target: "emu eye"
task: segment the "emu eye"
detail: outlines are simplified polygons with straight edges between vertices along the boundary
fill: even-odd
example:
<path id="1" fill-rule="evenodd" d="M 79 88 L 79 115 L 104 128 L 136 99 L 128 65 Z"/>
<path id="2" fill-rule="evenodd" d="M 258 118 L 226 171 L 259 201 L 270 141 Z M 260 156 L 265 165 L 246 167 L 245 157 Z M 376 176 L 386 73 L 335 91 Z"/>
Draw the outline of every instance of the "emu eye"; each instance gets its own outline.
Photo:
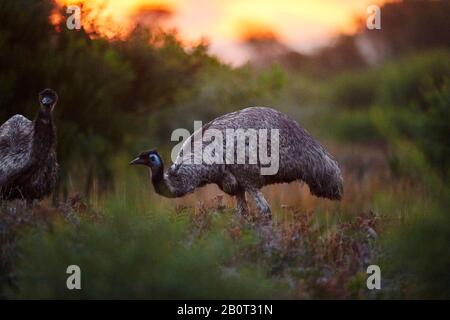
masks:
<path id="1" fill-rule="evenodd" d="M 149 157 L 150 161 L 154 164 L 158 165 L 159 164 L 159 160 L 157 156 L 153 154 L 150 154 Z"/>

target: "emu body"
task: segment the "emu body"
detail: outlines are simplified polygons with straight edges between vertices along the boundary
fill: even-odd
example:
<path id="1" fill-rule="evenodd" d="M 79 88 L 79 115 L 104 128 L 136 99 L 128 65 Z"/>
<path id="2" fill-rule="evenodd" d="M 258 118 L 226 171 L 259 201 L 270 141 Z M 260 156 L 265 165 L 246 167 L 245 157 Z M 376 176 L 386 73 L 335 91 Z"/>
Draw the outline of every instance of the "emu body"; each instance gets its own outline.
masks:
<path id="1" fill-rule="evenodd" d="M 57 100 L 57 95 L 52 89 L 46 89 L 39 94 L 40 108 L 33 122 L 21 115 L 16 115 L 12 117 L 0 127 L 0 198 L 3 200 L 24 199 L 29 201 L 42 198 L 50 194 L 56 183 L 58 174 L 58 166 L 55 147 L 56 147 L 56 135 L 53 121 L 52 112 Z"/>
<path id="2" fill-rule="evenodd" d="M 165 172 L 163 162 L 156 150 L 143 152 L 130 164 L 140 164 L 148 166 L 151 171 L 151 179 L 157 193 L 167 197 L 181 197 L 206 184 L 215 183 L 226 193 L 236 197 L 238 213 L 244 214 L 248 213 L 248 208 L 245 194 L 247 193 L 253 197 L 260 212 L 266 216 L 270 216 L 271 210 L 261 191 L 262 186 L 277 183 L 287 183 L 297 180 L 305 182 L 309 187 L 312 194 L 334 200 L 340 200 L 343 193 L 343 182 L 340 169 L 335 159 L 304 129 L 297 122 L 286 115 L 271 108 L 257 107 L 252 107 L 221 116 L 204 125 L 201 130 L 213 129 L 222 132 L 225 138 L 227 129 L 279 129 L 279 165 L 278 172 L 273 175 L 261 175 L 261 163 L 250 164 L 248 160 L 250 149 L 247 153 L 245 164 L 197 164 L 190 162 L 195 155 L 185 154 L 186 148 L 182 148 L 176 161 Z M 184 143 L 193 143 L 195 133 Z M 270 139 L 267 148 L 271 152 Z M 203 148 L 209 143 L 203 142 Z M 223 143 L 225 148 L 226 138 Z"/>

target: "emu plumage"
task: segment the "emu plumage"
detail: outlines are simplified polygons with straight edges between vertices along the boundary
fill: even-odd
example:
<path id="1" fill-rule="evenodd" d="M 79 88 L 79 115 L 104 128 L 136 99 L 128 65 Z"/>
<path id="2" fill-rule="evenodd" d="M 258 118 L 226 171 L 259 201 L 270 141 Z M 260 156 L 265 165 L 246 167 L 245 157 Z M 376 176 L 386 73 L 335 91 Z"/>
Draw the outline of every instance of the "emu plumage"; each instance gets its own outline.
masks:
<path id="1" fill-rule="evenodd" d="M 56 155 L 56 135 L 53 121 L 52 112 L 58 98 L 55 92 L 50 89 L 46 89 L 39 94 L 39 98 L 40 108 L 33 122 L 21 115 L 16 115 L 12 117 L 0 127 L 0 198 L 3 200 L 24 199 L 29 201 L 42 198 L 50 194 L 56 184 L 58 173 L 58 165 Z"/>
<path id="2" fill-rule="evenodd" d="M 218 117 L 202 127 L 202 131 L 213 129 L 222 132 L 224 137 L 227 129 L 270 129 L 279 129 L 279 171 L 273 175 L 260 175 L 261 165 L 259 161 L 255 164 L 249 164 L 247 153 L 245 164 L 195 164 L 186 159 L 193 159 L 185 154 L 185 147 L 180 153 L 176 161 L 165 172 L 162 159 L 155 149 L 142 153 L 130 164 L 142 164 L 151 168 L 151 179 L 157 193 L 167 197 L 181 197 L 206 184 L 213 183 L 217 184 L 224 192 L 237 198 L 237 210 L 242 214 L 248 213 L 248 208 L 245 193 L 249 194 L 254 198 L 260 212 L 266 216 L 270 216 L 271 210 L 261 191 L 262 186 L 277 183 L 287 183 L 297 180 L 305 182 L 309 187 L 312 194 L 334 200 L 340 200 L 343 193 L 343 181 L 337 161 L 304 129 L 294 120 L 286 115 L 274 109 L 262 107 L 250 107 Z M 185 143 L 192 143 L 194 134 Z M 203 148 L 208 144 L 203 141 Z M 270 150 L 270 139 L 268 149 Z"/>

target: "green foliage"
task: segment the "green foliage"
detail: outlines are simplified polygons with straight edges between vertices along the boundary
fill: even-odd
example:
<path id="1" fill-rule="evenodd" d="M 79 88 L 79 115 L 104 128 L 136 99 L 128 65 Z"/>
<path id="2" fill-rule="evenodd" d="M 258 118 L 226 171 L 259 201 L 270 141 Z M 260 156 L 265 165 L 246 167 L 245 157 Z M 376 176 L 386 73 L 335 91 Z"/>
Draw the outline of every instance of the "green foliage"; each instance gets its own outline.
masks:
<path id="1" fill-rule="evenodd" d="M 450 93 L 449 62 L 450 54 L 447 49 L 417 54 L 389 62 L 374 70 L 346 73 L 331 81 L 329 102 L 335 109 L 326 117 L 331 136 L 339 138 L 344 142 L 349 141 L 369 142 L 374 140 L 382 140 L 389 148 L 389 161 L 391 168 L 391 174 L 405 184 L 406 190 L 391 190 L 389 186 L 385 186 L 386 191 L 377 194 L 373 209 L 381 213 L 383 220 L 391 222 L 382 241 L 379 265 L 383 271 L 383 287 L 382 298 L 450 298 L 449 285 L 450 254 L 449 250 L 450 234 L 448 209 L 450 196 L 448 191 L 450 167 Z M 355 281 L 349 283 L 358 296 L 358 284 L 362 280 L 355 276 Z"/>
<path id="2" fill-rule="evenodd" d="M 448 179 L 450 146 L 448 138 L 450 131 L 448 120 L 450 116 L 449 80 L 450 68 L 449 62 L 450 54 L 447 50 L 438 50 L 411 56 L 387 63 L 376 70 L 368 70 L 364 72 L 357 72 L 345 73 L 337 77 L 331 82 L 328 90 L 330 94 L 327 102 L 334 107 L 325 118 L 331 124 L 328 130 L 330 135 L 345 141 L 356 141 L 367 142 L 379 140 L 387 142 L 394 149 L 398 151 L 396 156 L 404 159 L 402 165 L 410 168 L 409 172 L 417 170 L 416 161 L 419 167 L 429 166 L 444 178 Z"/>
<path id="3" fill-rule="evenodd" d="M 391 297 L 438 298 L 450 298 L 450 293 L 447 287 L 450 280 L 448 273 L 450 265 L 448 245 L 450 238 L 448 215 L 449 195 L 448 188 L 450 144 L 448 138 L 450 134 L 450 127 L 448 121 L 450 117 L 450 97 L 448 59 L 448 52 L 433 52 L 427 55 L 412 57 L 397 64 L 390 64 L 386 70 L 379 101 L 385 103 L 380 107 L 374 108 L 372 114 L 378 128 L 394 152 L 392 164 L 395 173 L 399 176 L 407 177 L 422 185 L 426 199 L 412 195 L 403 202 L 397 195 L 391 197 L 389 208 L 385 207 L 385 211 L 396 212 L 402 223 L 391 230 L 390 235 L 385 241 L 383 247 L 385 254 L 383 262 L 388 279 L 388 289 Z"/>
<path id="4" fill-rule="evenodd" d="M 332 137 L 337 140 L 343 142 L 363 142 L 361 143 L 377 142 L 383 138 L 380 133 L 374 121 L 370 112 L 364 111 L 340 111 L 336 113 L 331 112 L 323 116 L 323 122 L 329 124 L 326 129 L 326 135 Z"/>
<path id="5" fill-rule="evenodd" d="M 450 127 L 448 120 L 450 117 L 450 78 L 447 76 L 440 80 L 434 79 L 432 83 L 439 82 L 440 83 L 423 90 L 417 100 L 410 100 L 407 106 L 403 105 L 398 106 L 391 104 L 375 109 L 375 121 L 379 129 L 393 146 L 404 152 L 398 154 L 401 156 L 407 154 L 416 154 L 415 159 L 424 158 L 420 161 L 419 168 L 428 166 L 441 176 L 442 179 L 447 180 L 449 175 L 450 151 L 450 143 L 448 139 L 450 132 Z M 405 99 L 404 103 L 408 103 Z"/>
<path id="6" fill-rule="evenodd" d="M 379 75 L 379 92 L 377 98 L 378 104 L 391 107 L 397 109 L 419 108 L 423 110 L 428 107 L 427 96 L 429 92 L 441 87 L 448 78 L 450 71 L 450 52 L 447 50 L 438 50 L 420 54 L 413 55 L 390 63 L 383 67 Z"/>
<path id="7" fill-rule="evenodd" d="M 100 224 L 84 217 L 79 224 L 54 223 L 50 231 L 40 228 L 34 230 L 23 238 L 19 244 L 22 259 L 18 262 L 16 275 L 18 279 L 16 290 L 10 290 L 9 298 L 37 298 L 41 299 L 62 298 L 107 298 L 194 299 L 269 298 L 280 297 L 280 284 L 267 278 L 265 271 L 257 266 L 235 265 L 229 271 L 227 267 L 236 251 L 229 236 L 220 231 L 230 222 L 224 221 L 225 217 L 213 213 L 210 229 L 200 237 L 193 237 L 189 232 L 190 222 L 186 214 L 175 215 L 167 210 L 161 209 L 140 208 L 136 203 L 142 203 L 142 199 L 135 199 L 117 196 L 107 203 Z M 66 290 L 66 268 L 73 264 L 80 266 L 82 274 L 82 290 Z"/>
<path id="8" fill-rule="evenodd" d="M 337 107 L 345 109 L 357 109 L 361 108 L 365 109 L 369 106 L 373 104 L 376 97 L 379 84 L 378 74 L 373 71 L 366 71 L 364 72 L 347 72 L 338 76 L 330 82 L 331 90 L 331 103 Z"/>
<path id="9" fill-rule="evenodd" d="M 445 83 L 442 87 L 430 91 L 426 98 L 427 110 L 423 116 L 422 123 L 420 130 L 421 134 L 419 142 L 420 147 L 426 156 L 432 167 L 437 168 L 438 172 L 442 174 L 444 178 L 448 179 L 450 174 L 450 142 L 448 138 L 450 137 L 450 125 L 448 120 L 450 119 L 450 79 L 448 76 Z"/>
<path id="10" fill-rule="evenodd" d="M 139 140 L 141 146 L 145 145 L 149 147 L 168 148 L 172 147 L 168 143 L 172 131 L 177 128 L 185 128 L 193 133 L 193 121 L 201 120 L 204 124 L 222 114 L 251 106 L 270 106 L 269 102 L 278 99 L 285 82 L 285 72 L 277 66 L 260 73 L 256 73 L 248 67 L 232 69 L 225 65 L 213 64 L 206 68 L 202 74 L 198 77 L 195 91 L 188 100 L 181 101 L 171 108 L 162 108 L 148 114 L 145 140 Z"/>
<path id="11" fill-rule="evenodd" d="M 112 169 L 111 162 L 118 152 L 134 155 L 139 149 L 164 145 L 166 149 L 172 129 L 180 127 L 191 127 L 193 120 L 209 120 L 221 113 L 249 105 L 266 104 L 268 99 L 276 95 L 284 85 L 284 71 L 276 67 L 257 75 L 249 68 L 233 69 L 207 54 L 207 47 L 203 42 L 187 51 L 174 33 L 155 32 L 138 26 L 126 39 L 108 41 L 100 37 L 92 38 L 83 31 L 68 31 L 63 22 L 56 29 L 47 22 L 53 5 L 49 1 L 31 0 L 25 5 L 20 1 L 6 0 L 0 6 L 0 40 L 0 50 L 2 57 L 0 64 L 0 120 L 4 121 L 15 113 L 22 113 L 31 118 L 36 114 L 38 92 L 45 87 L 52 87 L 59 93 L 60 101 L 55 112 L 58 135 L 58 154 L 62 169 L 62 186 L 66 188 L 69 184 L 84 185 L 84 194 L 90 194 L 94 179 L 100 180 L 100 186 L 108 186 L 112 181 Z M 82 169 L 84 174 L 71 174 L 80 168 L 80 163 L 84 164 Z"/>
<path id="12" fill-rule="evenodd" d="M 428 106 L 427 97 L 430 91 L 432 91 L 443 86 L 450 73 L 450 65 L 448 62 L 450 58 L 450 53 L 446 50 L 437 50 L 428 52 L 417 54 L 389 62 L 376 69 L 371 69 L 355 72 L 345 72 L 335 77 L 329 84 L 329 103 L 345 109 L 368 108 L 374 104 L 392 107 L 396 109 L 406 109 L 418 107 L 425 110 Z"/>
<path id="13" fill-rule="evenodd" d="M 407 222 L 391 231 L 385 239 L 382 246 L 384 253 L 380 263 L 385 272 L 388 296 L 392 298 L 400 298 L 404 297 L 428 299 L 449 299 L 450 293 L 448 286 L 450 279 L 448 271 L 450 267 L 450 255 L 448 243 L 450 243 L 450 221 L 448 213 L 448 208 L 450 196 L 448 190 L 443 190 L 441 185 L 432 186 L 439 191 L 429 195 L 425 207 L 421 199 L 408 199 L 408 203 L 403 203 L 403 215 Z M 398 199 L 392 199 L 391 205 L 398 208 Z M 410 219 L 415 210 L 417 212 L 416 219 Z"/>
<path id="14" fill-rule="evenodd" d="M 77 179 L 86 184 L 85 192 L 89 193 L 94 175 L 105 185 L 111 183 L 112 169 L 109 163 L 118 151 L 134 154 L 138 145 L 143 145 L 142 137 L 148 137 L 148 114 L 161 111 L 172 116 L 175 107 L 187 103 L 197 94 L 200 75 L 206 73 L 211 68 L 225 69 L 233 79 L 232 70 L 206 54 L 206 45 L 200 44 L 188 52 L 173 33 L 155 33 L 137 27 L 127 39 L 110 41 L 100 38 L 92 38 L 83 31 L 66 30 L 63 20 L 57 29 L 50 25 L 48 19 L 52 9 L 52 2 L 39 0 L 17 1 L 7 0 L 0 3 L 0 50 L 2 57 L 0 64 L 0 118 L 2 122 L 18 112 L 30 118 L 34 117 L 37 107 L 37 93 L 45 87 L 52 87 L 59 93 L 60 101 L 55 112 L 58 135 L 58 153 L 62 169 L 63 186 Z M 71 174 L 79 163 L 84 163 L 85 180 L 79 174 L 75 177 Z M 167 127 L 162 125 L 159 130 L 166 132 Z"/>

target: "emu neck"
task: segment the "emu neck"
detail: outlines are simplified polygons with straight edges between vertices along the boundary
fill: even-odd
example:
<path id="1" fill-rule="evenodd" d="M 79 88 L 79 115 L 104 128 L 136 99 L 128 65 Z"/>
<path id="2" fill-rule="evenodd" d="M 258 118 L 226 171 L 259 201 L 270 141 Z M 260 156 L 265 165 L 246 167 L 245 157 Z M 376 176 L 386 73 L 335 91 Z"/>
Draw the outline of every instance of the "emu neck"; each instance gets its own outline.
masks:
<path id="1" fill-rule="evenodd" d="M 34 130 L 33 143 L 32 154 L 35 159 L 40 160 L 45 160 L 47 157 L 49 152 L 55 147 L 56 141 L 56 135 L 52 115 L 51 113 L 40 110 L 39 111 L 34 121 Z"/>
<path id="2" fill-rule="evenodd" d="M 151 170 L 151 180 L 156 192 L 157 193 L 165 197 L 171 198 L 175 197 L 174 195 L 167 184 L 167 182 L 164 178 L 164 166 L 162 162 L 161 164 L 157 169 Z"/>

